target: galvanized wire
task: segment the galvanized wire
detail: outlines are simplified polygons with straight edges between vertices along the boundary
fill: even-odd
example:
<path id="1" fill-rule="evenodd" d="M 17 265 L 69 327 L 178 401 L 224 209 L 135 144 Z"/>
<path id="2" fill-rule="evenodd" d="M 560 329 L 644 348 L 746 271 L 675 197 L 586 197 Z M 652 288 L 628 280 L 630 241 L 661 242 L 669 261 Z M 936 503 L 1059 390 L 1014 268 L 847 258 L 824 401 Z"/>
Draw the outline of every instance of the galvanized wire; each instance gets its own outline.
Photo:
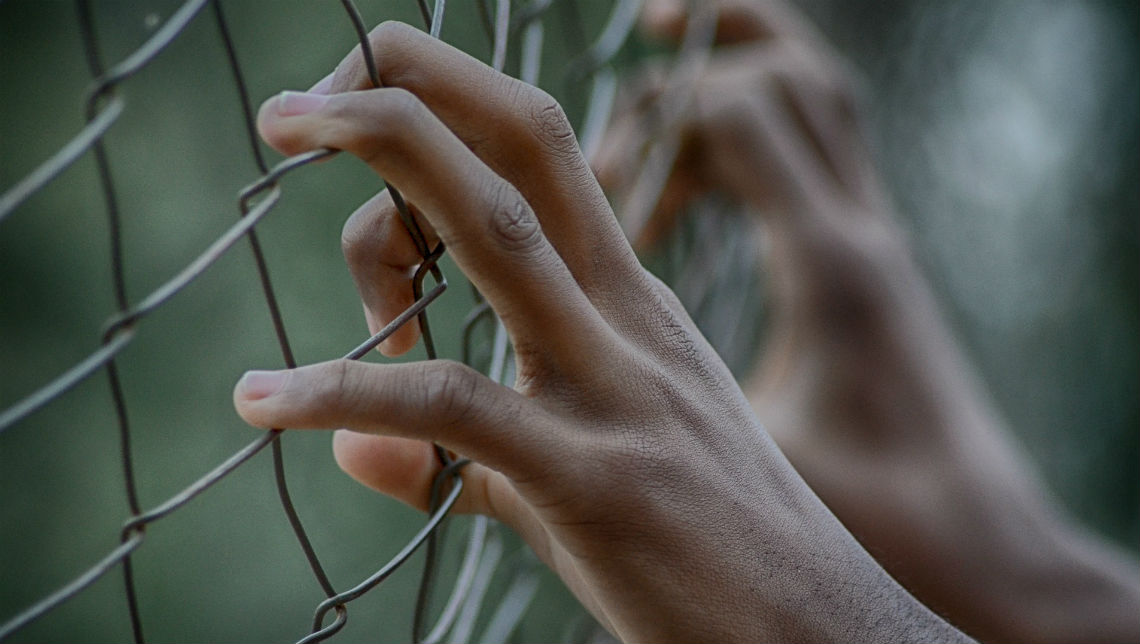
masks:
<path id="1" fill-rule="evenodd" d="M 147 510 L 139 503 L 127 401 L 116 358 L 135 338 L 139 325 L 211 268 L 243 237 L 248 240 L 285 367 L 297 365 L 255 227 L 283 198 L 283 178 L 337 151 L 319 150 L 291 157 L 270 168 L 262 154 L 254 124 L 254 115 L 236 47 L 226 22 L 221 0 L 187 0 L 139 47 L 113 65 L 104 65 L 90 0 L 76 0 L 80 35 L 93 82 L 85 103 L 86 125 L 52 155 L 0 196 L 0 224 L 89 152 L 94 158 L 109 229 L 111 281 L 116 310 L 106 323 L 97 349 L 55 378 L 0 412 L 0 436 L 102 369 L 107 375 L 118 428 L 121 466 L 129 514 L 121 527 L 120 544 L 83 572 L 0 625 L 1 641 L 83 592 L 116 567 L 124 574 L 124 593 L 135 642 L 145 641 L 131 556 L 145 541 L 147 526 L 173 514 L 268 447 L 272 450 L 275 481 L 281 505 L 311 570 L 326 597 L 316 608 L 311 630 L 300 642 L 318 642 L 332 636 L 347 623 L 349 603 L 374 589 L 426 543 L 429 549 L 413 624 L 413 639 L 438 642 L 451 637 L 465 642 L 473 635 L 476 618 L 483 606 L 504 546 L 493 523 L 483 517 L 473 522 L 460 571 L 437 622 L 428 630 L 427 617 L 436 572 L 439 530 L 463 489 L 462 467 L 466 462 L 436 447 L 441 469 L 435 478 L 428 521 L 400 552 L 350 589 L 338 591 L 328 577 L 295 508 L 287 486 L 280 429 L 270 429 L 177 493 Z M 237 221 L 178 272 L 142 297 L 134 301 L 129 294 L 129 267 L 123 255 L 119 191 L 104 140 L 123 115 L 125 100 L 115 90 L 145 68 L 203 15 L 212 16 L 240 102 L 245 130 L 259 176 L 237 195 Z M 413 277 L 413 303 L 390 323 L 343 357 L 359 359 L 404 325 L 416 318 L 429 360 L 437 357 L 426 310 L 448 287 L 438 263 L 445 251 L 441 243 L 430 249 L 409 208 L 394 187 L 387 186 L 423 260 Z M 533 0 L 512 14 L 509 0 L 477 0 L 491 45 L 493 67 L 502 70 L 506 64 L 509 42 L 520 42 L 519 66 L 524 80 L 537 83 L 544 21 L 552 0 Z M 513 379 L 509 344 L 503 327 L 476 292 L 478 303 L 462 329 L 463 360 L 470 363 L 485 361 L 491 378 L 509 384 Z M 607 68 L 631 30 L 639 1 L 619 0 L 599 39 L 569 69 L 574 82 L 613 83 Z M 534 595 L 537 581 L 532 563 L 514 565 L 508 591 L 493 613 L 484 637 L 506 639 Z M 352 0 L 342 0 L 341 5 L 354 29 L 374 87 L 382 85 L 364 22 Z M 438 37 L 445 19 L 445 1 L 416 1 L 428 32 Z M 587 129 L 594 132 L 605 122 L 613 93 L 606 89 L 590 103 Z M 563 29 L 586 47 L 583 25 L 574 22 Z M 576 20 L 578 11 L 573 0 L 562 0 L 564 15 Z M 487 337 L 491 348 L 478 358 L 478 335 Z M 435 284 L 424 286 L 429 275 Z"/>

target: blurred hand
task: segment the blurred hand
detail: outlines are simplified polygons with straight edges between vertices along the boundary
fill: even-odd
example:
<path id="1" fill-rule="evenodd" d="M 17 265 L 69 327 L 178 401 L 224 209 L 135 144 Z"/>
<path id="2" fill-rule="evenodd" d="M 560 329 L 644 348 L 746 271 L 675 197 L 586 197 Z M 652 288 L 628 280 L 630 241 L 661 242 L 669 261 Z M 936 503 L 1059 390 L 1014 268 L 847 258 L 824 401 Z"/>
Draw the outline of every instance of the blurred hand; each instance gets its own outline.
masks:
<path id="1" fill-rule="evenodd" d="M 646 72 L 617 118 L 594 165 L 616 203 L 627 203 L 646 147 L 670 136 L 683 142 L 661 198 L 643 220 L 636 206 L 626 224 L 640 246 L 649 247 L 670 231 L 684 206 L 707 192 L 718 192 L 757 217 L 763 232 L 770 323 L 761 360 L 743 386 L 766 429 L 814 491 L 874 555 L 919 598 L 974 636 L 1005 641 L 1126 641 L 1140 636 L 1140 576 L 1136 564 L 1107 544 L 1090 538 L 1063 518 L 989 404 L 960 353 L 891 213 L 860 135 L 845 65 L 801 18 L 779 3 L 759 0 L 720 0 L 716 50 L 694 86 L 667 90 L 669 72 L 659 67 Z M 676 40 L 689 20 L 681 1 L 648 0 L 642 22 L 651 33 Z M 688 98 L 677 119 L 662 119 Z"/>
<path id="2" fill-rule="evenodd" d="M 651 66 L 631 86 L 593 163 L 603 187 L 619 198 L 631 189 L 647 147 L 663 138 L 676 137 L 682 145 L 662 196 L 645 222 L 632 222 L 634 247 L 648 248 L 670 231 L 683 204 L 702 194 L 716 190 L 764 212 L 847 209 L 871 210 L 882 206 L 882 198 L 857 123 L 852 81 L 844 63 L 806 22 L 781 4 L 769 1 L 723 0 L 717 2 L 716 52 L 692 86 L 670 87 L 669 72 L 660 65 Z M 687 27 L 688 16 L 682 0 L 655 0 L 644 5 L 643 29 L 661 38 L 678 41 Z"/>
<path id="3" fill-rule="evenodd" d="M 696 641 L 954 639 L 959 636 L 891 581 L 800 480 L 763 430 L 732 377 L 667 289 L 640 267 L 583 157 L 560 107 L 546 94 L 500 74 L 464 54 L 402 24 L 384 24 L 371 37 L 385 89 L 371 89 L 357 53 L 349 56 L 315 94 L 284 93 L 263 104 L 258 121 L 263 138 L 286 155 L 328 146 L 352 152 L 401 190 L 423 221 L 430 241 L 444 240 L 454 259 L 498 313 L 514 344 L 518 377 L 513 390 L 448 360 L 386 366 L 337 361 L 286 371 L 248 373 L 234 390 L 235 405 L 244 419 L 259 427 L 340 428 L 334 446 L 341 467 L 366 484 L 422 509 L 439 466 L 427 440 L 475 460 L 465 468 L 460 510 L 489 514 L 513 527 L 609 630 L 623 639 Z M 374 329 L 408 304 L 409 272 L 421 260 L 384 192 L 351 216 L 344 233 L 345 250 Z M 410 347 L 413 331 L 384 346 L 393 355 Z"/>

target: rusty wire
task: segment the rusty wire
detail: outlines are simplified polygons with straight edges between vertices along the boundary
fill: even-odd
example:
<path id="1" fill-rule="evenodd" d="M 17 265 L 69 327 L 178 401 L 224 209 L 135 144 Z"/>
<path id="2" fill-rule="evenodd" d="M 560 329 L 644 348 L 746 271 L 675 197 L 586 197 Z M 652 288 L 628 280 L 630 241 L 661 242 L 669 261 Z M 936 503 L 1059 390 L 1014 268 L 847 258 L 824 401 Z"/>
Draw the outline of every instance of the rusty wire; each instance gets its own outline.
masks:
<path id="1" fill-rule="evenodd" d="M 288 158 L 270 168 L 261 154 L 249 95 L 220 0 L 186 0 L 141 46 L 115 64 L 105 66 L 94 23 L 91 0 L 76 0 L 81 38 L 93 82 L 85 103 L 86 125 L 49 158 L 0 196 L 0 223 L 88 152 L 95 159 L 110 235 L 112 286 L 116 310 L 105 325 L 98 348 L 43 386 L 0 412 L 0 435 L 98 371 L 106 371 L 118 426 L 122 474 L 130 514 L 122 526 L 119 545 L 71 581 L 0 624 L 1 641 L 90 587 L 102 576 L 118 567 L 124 575 L 126 601 L 135 641 L 144 642 L 143 620 L 138 605 L 131 556 L 144 543 L 147 526 L 174 513 L 268 447 L 272 450 L 275 480 L 280 501 L 309 566 L 327 598 L 316 607 L 311 631 L 299 641 L 316 642 L 329 638 L 346 625 L 349 603 L 372 590 L 426 543 L 428 551 L 412 630 L 416 641 L 467 640 L 485 600 L 491 576 L 502 561 L 502 542 L 485 517 L 474 520 L 457 580 L 435 625 L 427 629 L 427 609 L 436 567 L 439 531 L 464 486 L 461 471 L 465 462 L 436 447 L 442 468 L 434 480 L 429 517 L 421 530 L 394 557 L 351 589 L 338 591 L 330 581 L 294 507 L 286 482 L 280 429 L 270 429 L 171 497 L 147 510 L 141 506 L 135 480 L 128 409 L 115 358 L 132 340 L 140 323 L 215 265 L 242 237 L 248 240 L 285 366 L 296 364 L 255 227 L 282 199 L 281 181 L 289 174 L 337 152 L 322 149 Z M 112 167 L 105 148 L 106 135 L 123 114 L 125 101 L 115 89 L 149 64 L 204 14 L 207 3 L 227 58 L 230 72 L 239 97 L 252 155 L 260 175 L 237 195 L 238 220 L 185 267 L 134 304 L 127 296 L 128 269 L 123 257 L 119 199 Z M 491 46 L 493 67 L 503 70 L 510 41 L 520 41 L 520 75 L 529 82 L 537 82 L 542 46 L 542 25 L 552 0 L 534 0 L 521 6 L 512 19 L 510 0 L 477 0 Z M 413 279 L 414 303 L 381 330 L 344 356 L 358 360 L 412 318 L 418 320 L 429 359 L 436 357 L 426 310 L 448 287 L 437 261 L 445 254 L 442 244 L 430 249 L 397 189 L 387 186 L 423 260 Z M 595 84 L 587 119 L 593 132 L 606 120 L 613 92 L 596 85 L 613 82 L 603 74 L 633 26 L 638 0 L 619 0 L 601 35 L 570 70 L 576 83 L 592 79 Z M 478 302 L 463 326 L 463 360 L 472 363 L 477 326 L 491 327 L 488 375 L 499 382 L 511 382 L 510 349 L 503 327 L 476 292 Z M 497 640 L 507 637 L 536 590 L 533 564 L 514 562 L 515 576 L 485 635 Z M 365 25 L 352 0 L 340 2 L 354 29 L 373 84 L 381 86 Z M 444 21 L 445 1 L 416 0 L 428 32 L 438 37 Z M 568 16 L 578 15 L 573 0 L 560 0 Z M 568 30 L 582 37 L 583 26 L 575 23 Z M 430 274 L 435 285 L 425 290 L 424 281 Z"/>

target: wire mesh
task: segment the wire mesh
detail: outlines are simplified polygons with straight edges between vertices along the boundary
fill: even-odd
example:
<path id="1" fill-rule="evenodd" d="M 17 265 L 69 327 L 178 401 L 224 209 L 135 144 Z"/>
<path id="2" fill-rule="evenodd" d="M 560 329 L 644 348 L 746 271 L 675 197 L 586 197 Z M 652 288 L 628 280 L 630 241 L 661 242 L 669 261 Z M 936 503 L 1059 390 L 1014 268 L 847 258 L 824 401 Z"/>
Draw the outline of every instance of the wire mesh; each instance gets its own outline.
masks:
<path id="1" fill-rule="evenodd" d="M 50 381 L 0 410 L 0 438 L 98 372 L 107 373 L 120 441 L 121 467 L 129 513 L 119 543 L 53 592 L 15 614 L 0 614 L 0 639 L 7 638 L 90 588 L 109 572 L 122 570 L 129 613 L 136 639 L 142 640 L 145 611 L 139 609 L 132 568 L 149 526 L 167 519 L 270 447 L 280 501 L 314 576 L 326 595 L 306 641 L 326 639 L 344 627 L 351 603 L 373 591 L 422 544 L 431 545 L 460 489 L 459 466 L 442 468 L 438 503 L 422 529 L 395 558 L 349 590 L 339 591 L 330 581 L 296 511 L 286 483 L 280 430 L 266 432 L 157 505 L 140 503 L 132 441 L 140 432 L 131 426 L 118 357 L 136 340 L 145 322 L 211 269 L 244 238 L 248 240 L 285 365 L 295 361 L 255 229 L 283 200 L 282 181 L 294 172 L 332 154 L 325 151 L 288 159 L 271 168 L 260 154 L 245 83 L 220 0 L 184 1 L 140 48 L 106 65 L 92 15 L 93 2 L 76 1 L 79 28 L 94 84 L 86 103 L 86 123 L 44 161 L 0 194 L 0 225 L 54 183 L 72 165 L 90 158 L 97 166 L 110 234 L 112 287 L 116 308 L 96 348 Z M 227 53 L 259 176 L 241 193 L 236 210 L 242 217 L 172 277 L 137 301 L 128 297 L 127 281 L 132 275 L 123 257 L 119 191 L 105 147 L 107 135 L 132 104 L 117 89 L 151 64 L 195 22 L 212 21 Z M 589 85 L 586 115 L 577 129 L 587 154 L 598 145 L 617 83 L 608 63 L 630 27 L 637 1 L 615 2 L 611 18 L 592 41 L 578 18 L 578 5 L 568 0 L 536 0 L 526 3 L 487 2 L 475 1 L 493 49 L 491 61 L 501 69 L 516 56 L 519 77 L 536 84 L 549 22 L 559 20 L 558 34 L 584 55 L 573 59 L 565 82 Z M 726 246 L 723 240 L 741 240 L 739 217 L 690 217 L 678 244 L 665 253 L 659 271 L 671 283 L 712 342 L 728 360 L 745 355 L 743 331 L 757 326 L 736 321 L 756 311 L 722 314 L 726 308 L 752 306 L 732 293 L 755 290 L 738 283 L 726 290 L 714 283 L 738 280 L 752 260 L 749 245 Z M 490 591 L 489 581 L 497 567 L 512 567 L 501 536 L 484 518 L 474 522 L 456 579 L 436 622 L 428 628 L 427 602 L 421 599 L 415 620 L 416 639 L 462 641 L 471 640 Z M 462 329 L 463 362 L 486 364 L 495 380 L 511 381 L 510 351 L 504 332 L 485 303 L 471 310 Z M 676 153 L 676 141 L 660 136 L 629 200 L 623 207 L 627 229 L 636 230 L 650 211 Z M 431 342 L 426 312 L 447 287 L 437 266 L 441 256 L 420 244 L 423 265 L 416 277 L 415 303 L 387 328 L 348 355 L 357 358 L 398 327 L 417 317 Z M 528 564 L 515 561 L 513 567 L 524 572 L 514 578 L 484 631 L 484 640 L 503 641 L 534 590 L 534 577 L 525 574 Z M 438 35 L 444 24 L 444 3 L 416 2 L 426 28 Z M 668 85 L 677 90 L 676 107 L 659 116 L 662 122 L 683 111 L 686 99 L 684 73 Z M 685 57 L 696 68 L 708 46 L 694 31 Z M 361 21 L 352 2 L 344 2 L 345 22 L 360 30 Z M 717 270 L 683 271 L 694 255 L 718 260 L 697 262 Z M 729 211 L 732 207 L 710 200 L 694 207 L 708 211 Z M 489 346 L 483 347 L 475 338 L 481 328 L 491 329 Z M 420 597 L 430 596 L 431 556 Z M 0 364 L 0 372 L 20 369 L 23 365 Z M 715 327 L 701 325 L 702 319 L 717 321 Z M 423 285 L 428 275 L 434 279 L 430 289 Z"/>
<path id="2" fill-rule="evenodd" d="M 111 281 L 116 311 L 105 324 L 98 347 L 56 377 L 0 412 L 0 436 L 99 371 L 106 372 L 118 430 L 120 466 L 129 513 L 121 529 L 119 545 L 77 576 L 15 615 L 1 616 L 0 640 L 6 639 L 89 588 L 110 571 L 120 570 L 134 640 L 144 642 L 144 617 L 139 605 L 133 557 L 145 541 L 147 527 L 178 511 L 269 447 L 279 500 L 314 577 L 326 596 L 316 607 L 311 629 L 299 641 L 318 642 L 337 634 L 347 622 L 350 603 L 370 592 L 426 545 L 427 554 L 413 621 L 414 641 L 468 641 L 485 601 L 491 576 L 503 560 L 503 543 L 485 517 L 472 524 L 461 566 L 441 613 L 429 629 L 428 608 L 437 571 L 440 529 L 463 488 L 462 461 L 436 447 L 441 468 L 434 481 L 429 519 L 408 543 L 382 567 L 346 591 L 334 587 L 295 508 L 287 483 L 280 429 L 270 429 L 174 495 L 148 509 L 140 503 L 132 441 L 134 434 L 117 357 L 135 338 L 141 324 L 209 270 L 243 238 L 248 241 L 283 363 L 290 368 L 297 364 L 255 226 L 279 205 L 286 176 L 337 153 L 333 150 L 319 150 L 288 158 L 270 168 L 260 150 L 247 85 L 220 0 L 189 0 L 181 4 L 142 45 L 113 64 L 105 63 L 91 0 L 76 0 L 78 27 L 92 81 L 85 103 L 85 126 L 51 156 L 0 195 L 0 224 L 87 154 L 94 158 L 109 232 Z M 238 220 L 178 272 L 136 302 L 128 296 L 119 189 L 107 150 L 107 134 L 122 117 L 128 101 L 116 90 L 150 64 L 198 20 L 212 20 L 225 51 L 232 82 L 239 96 L 251 153 L 260 175 L 238 194 Z M 568 82 L 591 86 L 583 127 L 586 150 L 597 143 L 613 101 L 615 78 L 609 67 L 632 29 L 640 0 L 617 0 L 597 40 L 587 43 L 581 23 L 565 28 L 578 35 L 583 54 L 568 66 Z M 476 0 L 492 48 L 492 65 L 502 71 L 515 42 L 520 76 L 532 84 L 538 78 L 543 48 L 544 25 L 553 1 L 536 0 L 519 6 L 513 15 L 510 0 Z M 406 323 L 417 318 L 428 359 L 436 357 L 427 308 L 449 287 L 439 266 L 444 247 L 429 248 L 398 191 L 387 186 L 423 259 L 413 278 L 413 304 L 382 329 L 343 357 L 358 360 Z M 480 302 L 463 325 L 463 360 L 470 363 L 478 351 L 490 352 L 488 375 L 501 382 L 511 381 L 509 342 L 489 307 Z M 532 565 L 515 563 L 515 577 L 483 636 L 496 640 L 507 638 L 536 590 Z M 341 0 L 341 8 L 354 29 L 373 84 L 380 87 L 380 78 L 370 48 L 366 26 L 352 0 Z M 437 38 L 445 21 L 446 2 L 416 2 L 426 29 Z M 494 330 L 489 350 L 477 349 L 475 329 L 483 324 Z M 563 0 L 561 17 L 577 15 L 573 1 Z"/>

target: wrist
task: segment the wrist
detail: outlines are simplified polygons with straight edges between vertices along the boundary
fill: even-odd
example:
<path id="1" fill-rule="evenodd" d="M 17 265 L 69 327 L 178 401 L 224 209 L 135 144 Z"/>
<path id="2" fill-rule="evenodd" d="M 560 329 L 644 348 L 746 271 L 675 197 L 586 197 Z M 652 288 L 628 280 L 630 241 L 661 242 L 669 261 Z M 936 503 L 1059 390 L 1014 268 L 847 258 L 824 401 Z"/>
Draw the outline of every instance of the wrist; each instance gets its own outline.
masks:
<path id="1" fill-rule="evenodd" d="M 1036 552 L 1020 552 L 1021 574 L 1017 575 L 1017 583 L 1006 596 L 1007 601 L 1016 599 L 1021 615 L 1016 624 L 1021 630 L 1015 635 L 1022 639 L 1044 642 L 1089 641 L 1140 641 L 1140 567 L 1120 549 L 1088 533 L 1084 528 L 1057 516 L 1049 525 L 1050 534 L 1042 541 L 1047 545 Z"/>
<path id="2" fill-rule="evenodd" d="M 774 464 L 761 468 L 770 479 L 765 485 L 738 485 L 730 492 L 720 491 L 706 498 L 722 500 L 703 507 L 686 509 L 687 521 L 656 521 L 650 525 L 670 525 L 668 531 L 643 536 L 629 547 L 615 548 L 603 564 L 608 580 L 622 580 L 610 596 L 597 603 L 611 608 L 605 617 L 624 641 L 875 641 L 908 640 L 955 641 L 965 638 L 906 592 L 868 555 L 777 453 Z"/>

